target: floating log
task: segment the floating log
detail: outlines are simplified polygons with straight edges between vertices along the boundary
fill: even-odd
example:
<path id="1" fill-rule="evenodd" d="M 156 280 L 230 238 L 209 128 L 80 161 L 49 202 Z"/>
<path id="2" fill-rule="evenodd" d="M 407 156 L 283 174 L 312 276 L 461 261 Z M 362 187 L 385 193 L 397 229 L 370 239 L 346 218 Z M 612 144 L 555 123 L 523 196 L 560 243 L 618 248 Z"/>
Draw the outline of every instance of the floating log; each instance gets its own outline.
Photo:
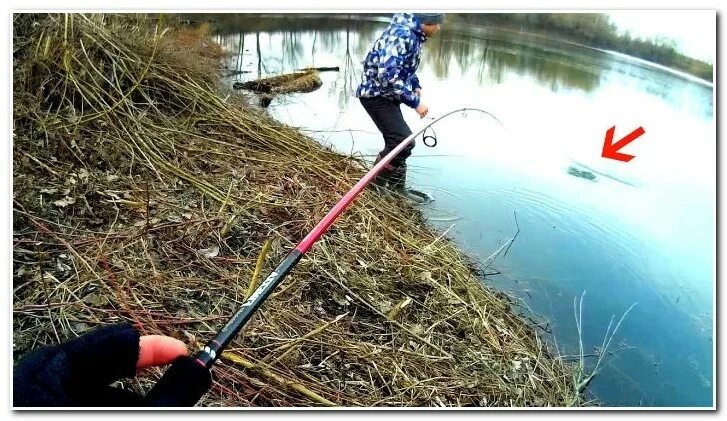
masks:
<path id="1" fill-rule="evenodd" d="M 322 83 L 317 71 L 309 70 L 307 71 L 286 74 L 244 82 L 237 82 L 232 86 L 236 89 L 245 89 L 260 93 L 270 93 L 274 94 L 298 92 L 310 92 L 319 88 Z"/>

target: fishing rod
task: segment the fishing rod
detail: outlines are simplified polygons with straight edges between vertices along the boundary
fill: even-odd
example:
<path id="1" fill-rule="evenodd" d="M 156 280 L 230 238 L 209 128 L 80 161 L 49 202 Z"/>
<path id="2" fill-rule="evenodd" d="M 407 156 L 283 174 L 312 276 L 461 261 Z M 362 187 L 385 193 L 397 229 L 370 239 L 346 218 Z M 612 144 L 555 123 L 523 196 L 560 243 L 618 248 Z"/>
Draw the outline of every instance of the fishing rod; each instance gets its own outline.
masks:
<path id="1" fill-rule="evenodd" d="M 435 123 L 455 113 L 473 111 L 484 113 L 503 125 L 494 115 L 482 109 L 466 107 L 453 110 L 431 120 L 418 130 L 406 138 L 363 176 L 335 205 L 311 231 L 297 244 L 265 279 L 222 328 L 213 339 L 194 355 L 180 357 L 175 360 L 156 384 L 147 394 L 145 400 L 152 406 L 193 406 L 207 391 L 211 385 L 211 368 L 226 348 L 250 319 L 254 313 L 296 265 L 306 253 L 355 199 L 370 181 L 374 179 L 384 167 L 419 135 Z"/>

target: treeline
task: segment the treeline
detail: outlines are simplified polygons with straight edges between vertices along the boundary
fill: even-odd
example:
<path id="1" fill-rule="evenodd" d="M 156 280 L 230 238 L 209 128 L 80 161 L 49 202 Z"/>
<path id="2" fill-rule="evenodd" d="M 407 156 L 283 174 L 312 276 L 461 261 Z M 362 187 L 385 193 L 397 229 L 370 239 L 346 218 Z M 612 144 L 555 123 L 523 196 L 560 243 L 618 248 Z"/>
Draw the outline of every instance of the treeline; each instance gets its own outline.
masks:
<path id="1" fill-rule="evenodd" d="M 584 13 L 477 13 L 451 14 L 448 18 L 449 22 L 465 22 L 477 25 L 496 25 L 531 32 L 543 32 L 560 36 L 574 42 L 594 47 L 616 51 L 686 72 L 711 82 L 713 78 L 713 68 L 712 64 L 683 55 L 677 51 L 672 41 L 661 39 L 644 39 L 632 37 L 628 34 L 619 34 L 618 30 L 606 14 Z"/>

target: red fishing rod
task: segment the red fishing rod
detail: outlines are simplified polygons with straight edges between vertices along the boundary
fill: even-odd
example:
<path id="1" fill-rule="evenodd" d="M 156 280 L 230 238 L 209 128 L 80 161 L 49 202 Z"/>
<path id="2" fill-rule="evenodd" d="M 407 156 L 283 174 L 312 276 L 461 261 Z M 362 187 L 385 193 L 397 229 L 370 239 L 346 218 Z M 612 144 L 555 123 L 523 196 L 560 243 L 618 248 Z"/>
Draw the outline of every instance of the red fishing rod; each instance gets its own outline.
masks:
<path id="1" fill-rule="evenodd" d="M 406 138 L 363 176 L 336 204 L 325 216 L 265 279 L 222 328 L 215 337 L 193 356 L 179 357 L 170 367 L 146 396 L 147 403 L 157 406 L 192 406 L 204 395 L 211 385 L 211 377 L 210 370 L 222 353 L 265 300 L 290 272 L 306 253 L 355 199 L 370 181 L 374 179 L 383 168 L 421 133 L 438 121 L 457 112 L 477 111 L 489 115 L 501 124 L 498 119 L 486 111 L 475 108 L 459 108 L 432 120 Z"/>

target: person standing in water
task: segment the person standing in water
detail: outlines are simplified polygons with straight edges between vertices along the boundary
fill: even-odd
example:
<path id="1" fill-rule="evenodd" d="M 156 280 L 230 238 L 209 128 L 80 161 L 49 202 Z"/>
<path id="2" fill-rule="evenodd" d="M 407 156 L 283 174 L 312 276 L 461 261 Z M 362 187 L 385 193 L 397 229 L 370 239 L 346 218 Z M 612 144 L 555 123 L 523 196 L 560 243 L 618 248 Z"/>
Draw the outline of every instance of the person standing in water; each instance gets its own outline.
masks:
<path id="1" fill-rule="evenodd" d="M 424 42 L 438 31 L 444 19 L 444 14 L 436 13 L 396 13 L 389 26 L 374 43 L 364 62 L 362 81 L 356 91 L 356 95 L 384 138 L 385 147 L 379 154 L 375 162 L 377 163 L 403 140 L 413 133 L 404 119 L 400 107 L 402 103 L 415 110 L 422 119 L 428 114 L 428 107 L 422 100 L 422 89 L 416 73 L 420 60 L 421 50 Z M 374 181 L 376 185 L 390 189 L 417 203 L 424 203 L 427 199 L 405 187 L 407 165 L 405 160 L 410 156 L 414 145 L 413 141 L 408 147 L 404 149 L 385 167 Z"/>

